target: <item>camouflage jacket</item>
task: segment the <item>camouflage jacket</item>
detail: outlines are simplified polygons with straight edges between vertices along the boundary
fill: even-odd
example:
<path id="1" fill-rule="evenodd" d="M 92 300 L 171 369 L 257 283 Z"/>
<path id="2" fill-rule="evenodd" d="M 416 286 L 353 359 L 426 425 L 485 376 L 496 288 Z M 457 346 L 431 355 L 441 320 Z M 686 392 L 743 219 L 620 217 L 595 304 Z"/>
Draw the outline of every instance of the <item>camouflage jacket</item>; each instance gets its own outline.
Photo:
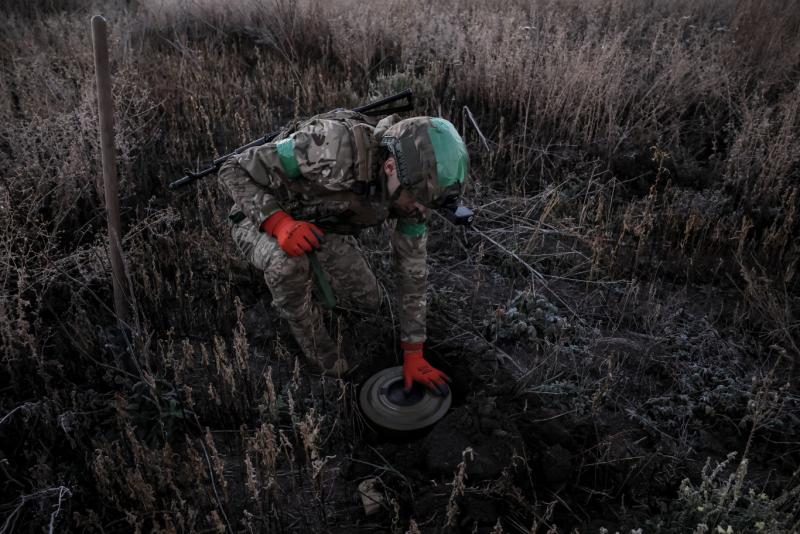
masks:
<path id="1" fill-rule="evenodd" d="M 379 179 L 379 134 L 399 119 L 396 115 L 385 118 L 377 124 L 367 117 L 351 111 L 337 111 L 313 117 L 288 128 L 273 142 L 249 149 L 229 159 L 219 170 L 220 183 L 235 203 L 231 209 L 232 219 L 241 214 L 250 218 L 256 228 L 273 213 L 283 210 L 296 219 L 312 221 L 330 233 L 356 233 L 359 229 L 380 224 L 388 218 L 394 218 L 385 192 Z M 426 310 L 426 254 L 427 228 L 425 220 L 399 217 L 391 238 L 393 249 L 402 342 L 421 342 L 425 340 Z"/>

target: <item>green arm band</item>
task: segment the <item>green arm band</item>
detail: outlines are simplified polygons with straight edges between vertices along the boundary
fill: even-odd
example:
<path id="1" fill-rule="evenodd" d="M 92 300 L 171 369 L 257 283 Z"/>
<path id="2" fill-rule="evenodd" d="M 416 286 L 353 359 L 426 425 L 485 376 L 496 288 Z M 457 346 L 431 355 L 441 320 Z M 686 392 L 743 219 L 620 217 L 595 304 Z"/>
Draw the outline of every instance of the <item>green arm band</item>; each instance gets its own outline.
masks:
<path id="1" fill-rule="evenodd" d="M 405 235 L 412 237 L 419 237 L 426 233 L 427 227 L 425 223 L 413 223 L 403 220 L 399 220 L 396 227 L 397 231 Z"/>
<path id="2" fill-rule="evenodd" d="M 332 309 L 336 307 L 336 299 L 331 286 L 326 277 L 317 257 L 315 252 L 312 251 L 307 253 L 314 277 L 315 283 L 322 297 L 322 304 L 325 309 Z"/>
<path id="3" fill-rule="evenodd" d="M 299 177 L 301 174 L 297 161 L 294 154 L 294 140 L 291 138 L 287 138 L 276 143 L 276 149 L 282 166 L 288 177 L 292 179 Z"/>

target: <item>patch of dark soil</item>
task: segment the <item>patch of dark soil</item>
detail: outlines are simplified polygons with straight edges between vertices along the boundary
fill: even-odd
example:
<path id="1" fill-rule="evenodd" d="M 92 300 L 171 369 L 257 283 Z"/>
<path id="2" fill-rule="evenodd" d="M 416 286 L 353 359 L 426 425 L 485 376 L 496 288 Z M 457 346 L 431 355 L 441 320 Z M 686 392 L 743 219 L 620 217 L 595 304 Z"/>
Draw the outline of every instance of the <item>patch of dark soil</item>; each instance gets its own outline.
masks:
<path id="1" fill-rule="evenodd" d="M 497 407 L 492 400 L 485 399 L 453 410 L 435 426 L 422 443 L 422 451 L 426 468 L 429 472 L 444 476 L 451 475 L 464 460 L 468 477 L 474 481 L 498 477 L 514 456 L 523 454 L 523 439 L 513 423 L 497 411 Z M 471 448 L 472 454 L 463 452 Z"/>

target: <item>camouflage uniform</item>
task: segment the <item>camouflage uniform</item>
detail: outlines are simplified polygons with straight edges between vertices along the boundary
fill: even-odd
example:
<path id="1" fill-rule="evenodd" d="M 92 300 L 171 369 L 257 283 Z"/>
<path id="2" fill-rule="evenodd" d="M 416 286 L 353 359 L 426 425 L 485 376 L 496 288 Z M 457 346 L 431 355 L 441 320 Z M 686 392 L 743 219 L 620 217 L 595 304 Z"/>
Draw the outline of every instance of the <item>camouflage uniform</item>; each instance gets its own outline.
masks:
<path id="1" fill-rule="evenodd" d="M 355 307 L 377 310 L 380 303 L 378 284 L 352 236 L 362 228 L 378 225 L 393 216 L 379 174 L 381 163 L 378 146 L 380 133 L 399 119 L 393 115 L 375 125 L 366 117 L 350 111 L 338 111 L 314 117 L 285 131 L 277 141 L 249 149 L 229 159 L 219 171 L 220 183 L 235 202 L 230 212 L 233 238 L 241 252 L 257 268 L 263 271 L 273 297 L 273 304 L 286 320 L 307 358 L 329 370 L 337 359 L 336 346 L 324 326 L 318 303 L 310 298 L 311 270 L 306 256 L 289 257 L 272 237 L 259 230 L 262 222 L 281 209 L 296 219 L 313 222 L 326 231 L 325 240 L 317 255 L 338 299 Z M 399 218 L 391 237 L 398 295 L 401 341 L 420 342 L 425 341 L 426 289 L 426 221 L 415 218 Z"/>

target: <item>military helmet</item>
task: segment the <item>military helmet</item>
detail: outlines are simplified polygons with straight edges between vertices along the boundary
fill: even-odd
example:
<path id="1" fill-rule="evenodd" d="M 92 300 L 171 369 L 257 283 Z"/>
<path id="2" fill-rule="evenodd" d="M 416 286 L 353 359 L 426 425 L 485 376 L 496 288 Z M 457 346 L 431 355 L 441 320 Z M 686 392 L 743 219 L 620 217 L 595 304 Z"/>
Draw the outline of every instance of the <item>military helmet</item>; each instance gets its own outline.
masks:
<path id="1" fill-rule="evenodd" d="M 420 202 L 427 207 L 436 208 L 454 204 L 460 197 L 468 170 L 468 154 L 464 143 L 452 123 L 442 118 L 424 117 L 415 117 L 400 121 L 387 129 L 381 139 L 381 145 L 387 148 L 396 160 L 398 178 L 402 187 L 407 189 Z"/>

